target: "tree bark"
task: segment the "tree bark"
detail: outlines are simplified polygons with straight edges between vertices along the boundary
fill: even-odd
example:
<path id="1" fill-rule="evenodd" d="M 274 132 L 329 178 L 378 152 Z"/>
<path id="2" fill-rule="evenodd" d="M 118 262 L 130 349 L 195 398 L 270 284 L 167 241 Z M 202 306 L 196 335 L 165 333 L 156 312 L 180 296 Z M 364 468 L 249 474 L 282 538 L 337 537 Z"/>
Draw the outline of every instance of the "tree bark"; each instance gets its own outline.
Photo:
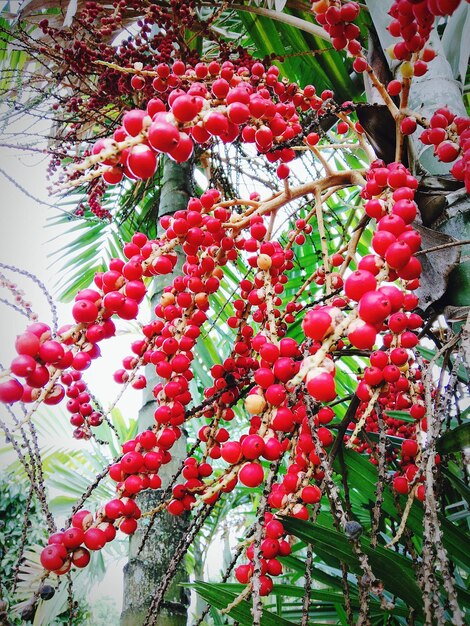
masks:
<path id="1" fill-rule="evenodd" d="M 124 582 L 123 609 L 120 622 L 121 626 L 141 626 L 144 622 L 155 589 L 165 574 L 179 542 L 185 533 L 188 525 L 188 517 L 175 517 L 165 512 L 159 514 L 142 548 L 141 544 L 149 522 L 142 520 L 137 531 L 130 539 L 128 563 L 124 566 Z M 158 215 L 161 217 L 187 208 L 187 203 L 190 196 L 190 182 L 192 178 L 192 163 L 178 164 L 165 157 L 164 162 Z M 168 589 L 158 620 L 159 626 L 186 626 L 189 594 L 179 585 L 188 579 L 183 562 Z M 184 433 L 171 450 L 172 460 L 161 468 L 162 488 L 157 490 L 147 490 L 137 497 L 137 502 L 142 511 L 147 511 L 157 507 L 171 478 L 186 455 L 186 438 Z M 146 366 L 147 387 L 142 407 L 139 412 L 138 422 L 139 432 L 154 425 L 154 412 L 157 406 L 152 390 L 159 381 L 153 366 Z M 152 312 L 156 305 L 165 286 L 169 284 L 172 276 L 163 276 L 154 278 L 151 305 Z M 175 274 L 179 272 L 182 262 L 180 258 L 175 269 Z"/>

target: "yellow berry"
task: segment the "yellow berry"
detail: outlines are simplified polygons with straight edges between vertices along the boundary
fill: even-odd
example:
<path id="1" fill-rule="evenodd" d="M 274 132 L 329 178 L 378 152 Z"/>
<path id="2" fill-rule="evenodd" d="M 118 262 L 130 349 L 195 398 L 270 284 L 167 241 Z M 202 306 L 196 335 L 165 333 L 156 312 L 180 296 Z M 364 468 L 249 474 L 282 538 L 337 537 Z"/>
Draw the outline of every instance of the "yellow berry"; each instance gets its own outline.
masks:
<path id="1" fill-rule="evenodd" d="M 403 62 L 400 68 L 401 75 L 405 78 L 411 78 L 414 74 L 414 70 L 413 66 L 410 62 L 406 61 L 404 62 Z"/>
<path id="2" fill-rule="evenodd" d="M 266 254 L 260 254 L 257 259 L 257 265 L 259 269 L 263 270 L 267 270 L 271 267 L 272 263 L 271 257 Z"/>
<path id="3" fill-rule="evenodd" d="M 248 413 L 253 415 L 262 413 L 266 405 L 266 401 L 263 396 L 256 394 L 251 394 L 246 397 L 245 402 L 245 407 Z"/>

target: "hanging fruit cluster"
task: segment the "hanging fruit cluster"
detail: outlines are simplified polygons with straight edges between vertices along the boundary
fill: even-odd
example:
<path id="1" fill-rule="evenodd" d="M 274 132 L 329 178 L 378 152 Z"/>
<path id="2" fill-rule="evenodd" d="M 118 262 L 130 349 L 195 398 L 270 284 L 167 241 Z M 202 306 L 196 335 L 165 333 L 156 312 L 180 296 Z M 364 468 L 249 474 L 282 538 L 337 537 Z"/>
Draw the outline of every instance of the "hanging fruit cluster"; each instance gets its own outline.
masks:
<path id="1" fill-rule="evenodd" d="M 100 176 L 107 184 L 118 184 L 124 176 L 133 180 L 151 178 L 156 172 L 159 155 L 164 154 L 180 163 L 188 160 L 193 153 L 195 145 L 204 145 L 216 139 L 229 144 L 238 139 L 248 144 L 253 144 L 259 153 L 266 154 L 270 162 L 280 161 L 279 178 L 286 178 L 290 171 L 285 164 L 295 159 L 295 151 L 287 147 L 276 147 L 290 141 L 301 134 L 300 114 L 312 109 L 318 115 L 324 114 L 323 104 L 334 96 L 330 90 L 318 96 L 313 85 L 307 85 L 303 90 L 294 84 L 288 84 L 280 78 L 278 67 L 272 66 L 266 71 L 261 63 L 237 67 L 229 60 L 221 64 L 215 61 L 208 64 L 200 63 L 193 67 L 178 61 L 171 66 L 160 64 L 156 70 L 159 75 L 158 91 L 165 91 L 166 103 L 160 96 L 149 99 L 146 109 L 133 109 L 123 116 L 122 125 L 114 131 L 113 138 L 99 139 L 93 147 L 92 153 L 83 163 L 72 169 L 74 184 Z M 98 167 L 90 171 L 86 177 L 79 177 L 80 172 L 96 163 Z"/>
<path id="2" fill-rule="evenodd" d="M 332 304 L 317 305 L 303 316 L 302 326 L 306 339 L 301 344 L 285 335 L 290 323 L 283 314 L 282 292 L 293 267 L 294 248 L 270 239 L 264 215 L 270 213 L 268 203 L 247 200 L 248 209 L 234 217 L 216 190 L 208 190 L 199 198 L 190 198 L 187 209 L 161 219 L 164 236 L 151 242 L 140 232 L 122 250 L 127 261 L 112 259 L 108 270 L 95 276 L 95 288 L 80 291 L 71 310 L 76 324 L 62 328 L 54 340 L 46 326 L 36 322 L 17 340 L 18 357 L 12 361 L 12 373 L 25 379 L 24 385 L 14 378 L 0 385 L 3 401 L 39 399 L 59 401 L 67 393 L 72 424 L 83 428 L 82 420 L 99 422 L 79 375 L 99 354 L 98 343 L 114 334 L 113 314 L 123 319 L 134 319 L 145 294 L 144 276 L 172 273 L 178 248 L 186 257 L 182 271 L 164 291 L 155 309 L 156 319 L 143 327 L 143 338 L 132 345 L 133 355 L 124 359 L 124 368 L 114 374 L 118 382 L 137 381 L 137 389 L 146 385 L 145 377 L 138 375 L 139 367 L 152 363 L 161 381 L 152 390 L 158 405 L 155 411 L 155 426 L 123 445 L 123 457 L 108 470 L 116 484 L 116 497 L 94 513 L 80 511 L 72 519 L 72 529 L 53 535 L 41 558 L 46 569 L 61 573 L 87 564 L 87 550 L 98 550 L 114 538 L 117 528 L 128 534 L 135 531 L 140 512 L 133 498 L 142 490 L 160 488 L 159 468 L 171 460 L 171 448 L 179 437 L 192 400 L 189 385 L 197 340 L 208 317 L 211 295 L 220 289 L 224 265 L 244 254 L 255 275 L 242 281 L 229 326 L 238 332 L 231 356 L 212 368 L 214 383 L 205 393 L 208 402 L 201 412 L 209 421 L 199 434 L 203 451 L 202 461 L 192 456 L 185 464 L 182 483 L 175 485 L 166 510 L 178 516 L 201 501 L 214 502 L 222 493 L 234 489 L 237 482 L 256 489 L 266 478 L 260 460 L 277 461 L 290 449 L 296 452 L 281 483 L 274 485 L 268 502 L 275 513 L 287 513 L 308 520 L 310 505 L 320 501 L 322 473 L 318 445 L 323 453 L 334 441 L 328 425 L 336 415 L 326 404 L 336 399 L 334 349 L 338 354 L 347 345 L 371 350 L 383 329 L 384 349 L 373 353 L 356 392 L 361 402 L 355 418 L 373 432 L 375 402 L 392 409 L 413 408 L 414 425 L 403 432 L 389 424 L 391 431 L 414 441 L 425 417 L 413 353 L 422 319 L 412 312 L 418 302 L 412 291 L 419 285 L 420 263 L 413 255 L 419 248 L 419 236 L 411 225 L 417 210 L 413 199 L 417 181 L 400 163 L 373 162 L 362 190 L 367 214 L 378 222 L 371 242 L 375 252 L 359 259 L 358 268 L 345 277 L 343 294 L 332 296 Z M 268 514 L 262 543 L 263 593 L 270 592 L 273 577 L 283 571 L 275 557 L 288 551 L 281 523 Z M 247 434 L 232 440 L 225 426 L 234 418 L 233 406 L 247 389 L 244 406 L 249 421 Z M 223 459 L 227 468 L 214 478 L 211 460 Z M 238 580 L 249 580 L 251 565 L 237 570 Z M 356 423 L 349 443 L 361 446 Z M 292 322 L 302 313 L 295 304 L 289 307 Z M 307 397 L 315 402 L 315 412 L 310 411 Z M 326 188 L 333 176 L 320 183 Z"/>
<path id="3" fill-rule="evenodd" d="M 336 416 L 331 404 L 337 400 L 336 373 L 346 350 L 366 351 L 368 364 L 360 374 L 355 393 L 359 403 L 344 441 L 361 452 L 372 454 L 369 444 L 359 437 L 362 430 L 377 432 L 380 412 L 407 411 L 406 421 L 385 416 L 387 433 L 403 439 L 400 466 L 393 483 L 397 493 L 407 493 L 420 477 L 417 462 L 426 425 L 422 368 L 415 355 L 423 319 L 415 312 L 422 268 L 417 256 L 422 241 L 413 224 L 417 214 L 415 195 L 419 182 L 399 160 L 388 164 L 375 159 L 367 171 L 335 171 L 295 188 L 289 186 L 289 163 L 295 158 L 294 139 L 315 151 L 321 135 L 309 129 L 304 133 L 302 113 L 313 112 L 316 120 L 333 111 L 339 116 L 338 133 L 362 132 L 345 112 L 350 106 L 336 107 L 330 90 L 317 95 L 313 84 L 300 88 L 281 79 L 279 69 L 258 62 L 238 67 L 229 62 L 157 64 L 152 83 L 153 92 L 144 109 L 128 110 L 112 137 L 97 140 L 87 157 L 67 172 L 70 185 L 97 180 L 116 185 L 125 177 L 131 180 L 151 179 L 163 154 L 180 163 L 190 159 L 195 147 L 212 141 L 248 143 L 271 162 L 279 162 L 278 177 L 286 182 L 284 191 L 263 202 L 255 192 L 249 199 L 226 199 L 214 188 L 190 199 L 186 208 L 161 219 L 162 237 L 151 240 L 138 231 L 123 248 L 123 258 L 112 259 L 107 270 L 95 276 L 94 287 L 78 292 L 72 310 L 74 324 L 59 329 L 55 337 L 47 325 L 35 321 L 16 341 L 17 354 L 0 386 L 0 401 L 56 404 L 66 397 L 76 437 L 90 437 L 90 427 L 99 425 L 103 417 L 94 407 L 81 375 L 100 354 L 99 343 L 115 335 L 113 317 L 133 321 L 147 292 L 145 277 L 173 275 L 158 302 L 153 320 L 143 326 L 142 335 L 113 377 L 140 390 L 148 384 L 140 369 L 151 364 L 160 380 L 152 390 L 156 403 L 154 426 L 122 445 L 122 456 L 108 470 L 117 494 L 93 514 L 87 510 L 76 511 L 67 530 L 52 535 L 40 558 L 44 569 L 60 575 L 89 563 L 89 551 L 101 550 L 120 531 L 132 535 L 142 514 L 134 499 L 143 490 L 161 488 L 160 468 L 171 460 L 171 451 L 186 421 L 197 415 L 208 420 L 199 433 L 199 450 L 185 461 L 182 477 L 164 506 L 175 517 L 203 503 L 212 503 L 239 483 L 257 489 L 266 479 L 263 462 L 284 463 L 285 473 L 269 492 L 260 545 L 261 596 L 271 593 L 274 577 L 283 573 L 279 558 L 291 552 L 280 514 L 307 520 L 321 499 L 325 455 L 335 439 L 329 426 Z M 366 256 L 326 250 L 313 278 L 326 292 L 319 302 L 282 297 L 305 238 L 321 220 L 322 207 L 332 189 L 359 188 L 372 245 Z M 190 388 L 198 341 L 211 315 L 211 296 L 221 292 L 225 267 L 240 258 L 252 272 L 241 280 L 227 325 L 236 334 L 231 354 L 211 368 L 213 383 L 204 391 L 205 401 L 195 412 L 188 407 L 194 402 Z M 393 5 L 391 33 L 404 39 L 393 48 L 396 58 L 412 64 L 417 76 L 433 55 L 425 45 L 433 24 L 428 15 L 450 14 L 458 3 L 401 0 Z M 436 156 L 447 163 L 456 160 L 452 173 L 468 187 L 469 121 L 440 108 L 428 122 L 412 112 L 401 118 L 400 135 L 412 134 L 418 123 L 425 127 L 420 140 L 436 147 Z M 311 5 L 317 19 L 331 35 L 334 46 L 355 56 L 355 70 L 370 72 L 357 40 L 359 4 L 322 0 Z M 284 245 L 272 235 L 272 221 L 283 206 L 313 193 L 317 211 L 297 220 Z M 253 543 L 245 550 L 248 562 L 235 570 L 239 583 L 250 584 L 256 562 Z M 239 438 L 230 433 L 229 425 L 239 410 L 246 430 Z M 147 82 L 141 66 L 133 67 L 132 88 L 142 90 Z M 288 336 L 291 324 L 300 321 L 304 336 L 300 342 Z M 174 276 L 179 253 L 184 257 L 181 272 Z M 389 93 L 402 91 L 401 85 L 389 83 Z M 415 494 L 423 500 L 425 488 L 420 484 Z"/>

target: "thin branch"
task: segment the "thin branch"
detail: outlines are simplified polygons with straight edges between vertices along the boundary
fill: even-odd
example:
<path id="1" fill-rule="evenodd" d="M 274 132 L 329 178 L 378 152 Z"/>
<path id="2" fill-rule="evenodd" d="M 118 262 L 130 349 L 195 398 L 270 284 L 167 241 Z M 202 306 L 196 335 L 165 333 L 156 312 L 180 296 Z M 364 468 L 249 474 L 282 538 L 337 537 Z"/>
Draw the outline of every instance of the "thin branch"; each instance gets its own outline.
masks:
<path id="1" fill-rule="evenodd" d="M 429 248 L 423 249 L 413 254 L 416 256 L 431 253 L 445 249 L 455 247 L 462 246 L 470 244 L 470 239 L 466 239 L 468 240 L 455 241 L 443 244 Z"/>

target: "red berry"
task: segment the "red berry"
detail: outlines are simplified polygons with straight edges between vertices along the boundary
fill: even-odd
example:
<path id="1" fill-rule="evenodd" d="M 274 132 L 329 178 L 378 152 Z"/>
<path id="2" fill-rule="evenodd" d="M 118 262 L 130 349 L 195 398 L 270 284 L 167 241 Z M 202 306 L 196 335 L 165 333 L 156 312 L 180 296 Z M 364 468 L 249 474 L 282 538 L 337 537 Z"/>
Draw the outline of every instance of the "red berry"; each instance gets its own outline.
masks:
<path id="1" fill-rule="evenodd" d="M 120 517 L 124 514 L 124 505 L 120 499 L 114 499 L 110 501 L 105 505 L 105 513 L 108 518 L 112 520 L 118 519 Z"/>
<path id="2" fill-rule="evenodd" d="M 398 276 L 403 279 L 409 281 L 419 278 L 421 274 L 422 268 L 420 261 L 415 257 L 411 257 L 406 265 L 398 270 Z"/>
<path id="3" fill-rule="evenodd" d="M 401 132 L 405 135 L 408 135 L 413 134 L 417 127 L 417 124 L 415 119 L 410 117 L 406 117 L 401 121 L 400 128 Z"/>
<path id="4" fill-rule="evenodd" d="M 107 542 L 106 536 L 103 530 L 96 528 L 92 527 L 87 530 L 84 534 L 84 542 L 86 547 L 90 550 L 99 550 L 103 548 Z"/>
<path id="5" fill-rule="evenodd" d="M 406 456 L 415 457 L 419 451 L 419 447 L 417 441 L 409 439 L 405 439 L 402 444 L 402 449 L 401 447 L 402 455 Z"/>
<path id="6" fill-rule="evenodd" d="M 260 595 L 263 596 L 269 595 L 271 592 L 273 588 L 273 582 L 271 578 L 268 576 L 262 575 L 259 577 L 260 589 Z"/>
<path id="7" fill-rule="evenodd" d="M 99 311 L 97 306 L 92 302 L 88 300 L 78 300 L 73 306 L 72 310 L 72 314 L 74 318 L 77 323 L 88 323 L 95 322 L 98 316 Z"/>
<path id="8" fill-rule="evenodd" d="M 319 373 L 315 373 L 311 377 L 307 376 L 307 390 L 316 400 L 324 402 L 329 402 L 335 399 L 336 395 L 335 379 L 329 372 L 321 372 Z"/>
<path id="9" fill-rule="evenodd" d="M 178 96 L 172 103 L 171 106 L 172 112 L 176 119 L 182 122 L 188 122 L 192 121 L 202 108 L 202 101 L 197 97 L 186 94 Z"/>
<path id="10" fill-rule="evenodd" d="M 238 475 L 240 481 L 245 485 L 249 487 L 257 487 L 263 482 L 264 478 L 264 471 L 261 465 L 257 463 L 246 463 L 241 469 Z"/>
<path id="11" fill-rule="evenodd" d="M 393 486 L 396 491 L 400 494 L 405 495 L 409 493 L 409 484 L 407 479 L 403 476 L 398 476 L 394 478 L 393 482 Z"/>
<path id="12" fill-rule="evenodd" d="M 0 383 L 0 402 L 8 404 L 21 400 L 24 390 L 23 386 L 17 380 L 12 378 L 4 382 Z"/>
<path id="13" fill-rule="evenodd" d="M 178 129 L 173 125 L 167 122 L 161 121 L 154 121 L 151 125 L 148 131 L 148 140 L 151 147 L 155 150 L 161 152 L 169 152 L 175 148 L 179 144 L 180 136 Z"/>
<path id="14" fill-rule="evenodd" d="M 391 232 L 385 231 L 378 231 L 373 235 L 372 242 L 372 246 L 375 252 L 380 256 L 384 257 L 389 246 L 396 241 L 396 237 Z"/>
<path id="15" fill-rule="evenodd" d="M 137 109 L 133 109 L 125 113 L 122 120 L 122 125 L 124 129 L 128 134 L 132 136 L 136 136 L 142 131 L 143 127 L 144 118 L 147 116 L 147 112 L 142 110 Z"/>
<path id="16" fill-rule="evenodd" d="M 340 13 L 342 21 L 347 22 L 351 22 L 355 20 L 358 16 L 360 12 L 360 5 L 356 2 L 352 1 L 344 4 L 341 8 Z"/>
<path id="17" fill-rule="evenodd" d="M 35 370 L 37 363 L 35 359 L 31 356 L 27 355 L 19 355 L 13 359 L 10 365 L 10 369 L 13 374 L 17 376 L 25 377 L 31 374 Z"/>
<path id="18" fill-rule="evenodd" d="M 359 349 L 372 349 L 376 339 L 377 333 L 376 328 L 372 325 L 359 320 L 358 322 L 352 324 L 348 333 L 348 338 L 352 345 Z"/>
<path id="19" fill-rule="evenodd" d="M 310 485 L 303 488 L 300 495 L 302 500 L 307 504 L 313 504 L 319 502 L 321 499 L 321 490 L 315 485 Z"/>
<path id="20" fill-rule="evenodd" d="M 394 214 L 399 216 L 403 219 L 406 224 L 410 224 L 415 219 L 417 212 L 417 207 L 416 203 L 409 199 L 404 198 L 397 201 L 393 206 L 392 210 Z"/>
<path id="21" fill-rule="evenodd" d="M 382 370 L 376 367 L 367 367 L 364 371 L 364 381 L 367 385 L 372 386 L 376 386 L 380 384 L 383 380 L 383 375 Z"/>
<path id="22" fill-rule="evenodd" d="M 157 161 L 156 156 L 153 150 L 144 144 L 140 144 L 131 148 L 127 161 L 127 165 L 136 178 L 143 179 L 147 179 L 154 175 L 157 165 Z"/>
<path id="23" fill-rule="evenodd" d="M 320 135 L 316 132 L 312 132 L 307 135 L 306 140 L 306 141 L 309 146 L 313 146 L 317 144 L 318 143 L 320 139 Z"/>
<path id="24" fill-rule="evenodd" d="M 124 519 L 123 519 L 119 526 L 119 529 L 124 533 L 128 535 L 130 535 L 134 533 L 137 529 L 138 524 L 137 523 L 136 519 L 132 518 L 126 518 Z"/>
<path id="25" fill-rule="evenodd" d="M 51 571 L 59 570 L 64 564 L 64 562 L 67 556 L 67 551 L 65 547 L 61 544 L 52 544 L 45 547 L 42 551 L 40 556 L 40 560 L 43 567 L 48 570 Z"/>
<path id="26" fill-rule="evenodd" d="M 22 334 L 17 336 L 15 343 L 15 348 L 18 354 L 23 355 L 28 355 L 33 357 L 37 355 L 39 351 L 40 345 L 39 339 L 36 334 L 27 331 Z"/>
<path id="27" fill-rule="evenodd" d="M 75 549 L 79 547 L 83 543 L 84 539 L 84 534 L 82 530 L 76 527 L 72 527 L 64 531 L 63 536 L 63 543 L 65 547 L 71 549 Z"/>
<path id="28" fill-rule="evenodd" d="M 396 365 L 390 364 L 391 365 L 386 365 L 383 369 L 383 376 L 385 381 L 390 383 L 392 382 L 396 382 L 400 377 L 400 371 Z"/>
<path id="29" fill-rule="evenodd" d="M 256 434 L 252 434 L 254 435 L 249 435 L 244 438 L 241 444 L 241 449 L 244 457 L 249 460 L 253 460 L 259 458 L 263 454 L 265 445 L 263 438 Z"/>
<path id="30" fill-rule="evenodd" d="M 327 334 L 332 331 L 332 318 L 326 311 L 320 309 L 316 310 L 309 310 L 302 321 L 302 328 L 306 336 L 317 341 L 322 341 Z"/>
<path id="31" fill-rule="evenodd" d="M 451 162 L 455 160 L 459 154 L 459 148 L 456 144 L 451 141 L 445 141 L 442 142 L 437 146 L 436 151 L 437 156 L 440 161 L 447 163 Z"/>
<path id="32" fill-rule="evenodd" d="M 389 316 L 391 312 L 391 303 L 385 294 L 379 291 L 369 291 L 362 296 L 359 302 L 358 311 L 361 319 L 371 324 L 375 324 L 383 322 L 385 318 Z"/>
<path id="33" fill-rule="evenodd" d="M 289 166 L 284 163 L 281 163 L 277 168 L 276 172 L 278 177 L 282 180 L 287 179 L 290 174 L 290 170 Z"/>
<path id="34" fill-rule="evenodd" d="M 398 270 L 402 268 L 410 261 L 411 255 L 411 250 L 407 244 L 403 241 L 397 241 L 389 246 L 387 250 L 385 255 L 385 259 L 390 267 L 393 269 Z"/>
<path id="35" fill-rule="evenodd" d="M 394 214 L 389 214 L 380 219 L 377 225 L 378 232 L 383 231 L 392 233 L 397 238 L 406 228 L 406 224 L 404 220 L 398 215 Z"/>
<path id="36" fill-rule="evenodd" d="M 356 72 L 361 73 L 367 70 L 368 66 L 368 64 L 365 58 L 361 57 L 358 57 L 354 60 L 353 64 L 353 68 Z"/>
<path id="37" fill-rule="evenodd" d="M 73 565 L 79 568 L 83 568 L 87 566 L 90 560 L 90 552 L 85 548 L 81 547 L 77 549 L 72 553 L 72 561 Z"/>
<path id="38" fill-rule="evenodd" d="M 267 401 L 271 404 L 275 406 L 279 406 L 285 401 L 287 393 L 283 385 L 279 384 L 273 384 L 268 387 L 265 392 L 265 397 Z"/>
<path id="39" fill-rule="evenodd" d="M 236 567 L 235 571 L 235 575 L 238 582 L 242 584 L 248 584 L 252 576 L 253 572 L 253 566 L 249 564 L 245 564 Z"/>
<path id="40" fill-rule="evenodd" d="M 398 80 L 393 80 L 388 83 L 387 89 L 388 93 L 392 96 L 398 96 L 401 91 L 402 85 L 400 81 Z"/>
<path id="41" fill-rule="evenodd" d="M 363 270 L 355 270 L 345 281 L 345 292 L 348 297 L 358 302 L 362 296 L 369 291 L 375 291 L 377 284 L 375 276 L 370 272 Z"/>

